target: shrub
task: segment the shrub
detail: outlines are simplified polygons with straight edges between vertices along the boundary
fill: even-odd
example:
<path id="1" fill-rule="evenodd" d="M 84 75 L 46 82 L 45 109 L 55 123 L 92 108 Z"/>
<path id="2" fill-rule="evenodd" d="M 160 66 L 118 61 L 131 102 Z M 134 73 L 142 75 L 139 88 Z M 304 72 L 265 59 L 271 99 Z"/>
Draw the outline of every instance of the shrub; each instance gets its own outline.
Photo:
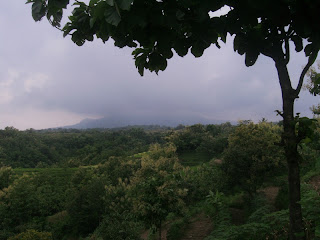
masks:
<path id="1" fill-rule="evenodd" d="M 187 222 L 186 218 L 181 218 L 183 219 L 179 219 L 171 223 L 169 228 L 167 232 L 167 240 L 175 240 L 179 239 L 183 236 L 186 224 L 187 224 Z"/>
<path id="2" fill-rule="evenodd" d="M 47 232 L 39 232 L 35 230 L 27 230 L 27 231 L 14 236 L 9 238 L 8 240 L 52 240 L 52 236 L 51 233 Z"/>

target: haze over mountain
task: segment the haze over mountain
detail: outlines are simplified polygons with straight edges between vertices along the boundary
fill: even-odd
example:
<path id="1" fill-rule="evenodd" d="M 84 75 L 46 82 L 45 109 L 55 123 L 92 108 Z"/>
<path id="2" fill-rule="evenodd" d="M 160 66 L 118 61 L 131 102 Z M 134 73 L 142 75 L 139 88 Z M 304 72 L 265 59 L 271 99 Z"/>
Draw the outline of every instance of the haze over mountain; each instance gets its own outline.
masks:
<path id="1" fill-rule="evenodd" d="M 143 125 L 158 125 L 162 126 L 175 127 L 180 124 L 187 125 L 191 125 L 199 123 L 204 124 L 218 124 L 223 123 L 228 121 L 226 119 L 225 121 L 221 120 L 209 119 L 204 117 L 194 116 L 151 116 L 131 115 L 127 115 L 123 114 L 121 115 L 114 115 L 97 119 L 93 119 L 87 118 L 78 123 L 74 125 L 65 126 L 62 128 L 73 128 L 77 129 L 96 128 L 113 128 L 130 126 Z"/>

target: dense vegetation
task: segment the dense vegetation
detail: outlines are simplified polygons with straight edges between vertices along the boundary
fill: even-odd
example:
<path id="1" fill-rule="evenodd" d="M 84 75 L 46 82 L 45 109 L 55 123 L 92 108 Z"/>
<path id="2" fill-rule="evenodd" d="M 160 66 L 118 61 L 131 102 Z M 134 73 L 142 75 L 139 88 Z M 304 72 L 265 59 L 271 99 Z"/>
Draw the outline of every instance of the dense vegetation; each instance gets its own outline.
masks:
<path id="1" fill-rule="evenodd" d="M 0 240 L 25 240 L 38 239 L 43 240 L 94 239 L 135 240 L 141 239 L 143 233 L 148 230 L 149 239 L 158 239 L 163 228 L 167 229 L 166 239 L 177 240 L 182 237 L 192 216 L 203 213 L 211 218 L 214 224 L 213 232 L 207 240 L 228 239 L 288 239 L 288 203 L 287 167 L 283 151 L 280 145 L 282 125 L 262 121 L 257 124 L 247 121 L 241 121 L 236 127 L 228 123 L 217 125 L 207 125 L 179 126 L 175 129 L 154 129 L 144 130 L 137 128 L 110 130 L 62 130 L 40 131 L 30 130 L 22 131 L 9 127 L 0 132 Z M 312 141 L 306 140 L 300 144 L 299 150 L 304 159 L 301 164 L 304 176 L 302 184 L 303 191 L 301 204 L 304 210 L 304 223 L 308 239 L 320 238 L 320 198 L 315 179 L 319 181 L 320 169 L 320 128 L 315 128 Z M 278 188 L 277 196 L 271 200 L 267 188 Z"/>
<path id="2" fill-rule="evenodd" d="M 62 129 L 58 130 L 38 131 L 33 130 L 19 131 L 12 127 L 7 127 L 3 130 L 0 130 L 0 164 L 11 166 L 15 168 L 20 167 L 27 168 L 55 166 L 64 167 L 69 167 L 85 165 L 91 165 L 103 162 L 112 156 L 123 156 L 132 155 L 136 153 L 147 151 L 150 144 L 155 143 L 163 143 L 163 131 L 154 132 L 150 131 L 148 133 L 139 128 L 133 128 L 116 130 L 87 130 L 83 131 L 77 130 Z"/>
<path id="3" fill-rule="evenodd" d="M 172 1 L 94 0 L 87 2 L 78 1 L 74 2 L 75 7 L 71 14 L 67 13 L 69 20 L 62 29 L 64 36 L 71 35 L 71 40 L 80 47 L 87 41 L 101 39 L 104 43 L 110 39 L 114 39 L 114 45 L 120 48 L 127 47 L 136 49 L 132 52 L 139 74 L 143 75 L 145 69 L 157 73 L 166 69 L 168 62 L 174 55 L 173 50 L 182 57 L 190 52 L 196 57 L 201 57 L 206 49 L 213 45 L 219 48 L 221 42 L 226 43 L 226 39 L 229 35 L 234 36 L 233 41 L 234 52 L 245 56 L 245 65 L 249 67 L 254 65 L 261 54 L 274 61 L 282 94 L 282 111 L 278 110 L 278 114 L 283 117 L 283 131 L 281 144 L 284 149 L 288 170 L 290 230 L 289 240 L 302 240 L 306 238 L 301 205 L 300 165 L 301 157 L 298 148 L 302 140 L 308 135 L 312 120 L 300 117 L 294 110 L 295 100 L 298 98 L 303 85 L 305 75 L 317 58 L 320 47 L 320 30 L 318 9 L 320 9 L 320 1 L 300 0 L 241 1 L 235 0 L 224 0 L 214 1 L 210 0 L 194 1 L 190 0 Z M 70 5 L 70 0 L 28 0 L 27 3 L 32 3 L 32 16 L 35 21 L 39 21 L 46 16 L 51 25 L 59 29 L 64 11 Z M 299 52 L 303 51 L 308 60 L 300 75 L 297 86 L 291 78 L 288 69 L 292 51 Z M 224 7 L 229 8 L 227 13 L 221 15 L 217 12 Z M 314 90 L 315 96 L 320 94 L 319 87 Z M 318 77 L 315 85 L 319 85 Z"/>

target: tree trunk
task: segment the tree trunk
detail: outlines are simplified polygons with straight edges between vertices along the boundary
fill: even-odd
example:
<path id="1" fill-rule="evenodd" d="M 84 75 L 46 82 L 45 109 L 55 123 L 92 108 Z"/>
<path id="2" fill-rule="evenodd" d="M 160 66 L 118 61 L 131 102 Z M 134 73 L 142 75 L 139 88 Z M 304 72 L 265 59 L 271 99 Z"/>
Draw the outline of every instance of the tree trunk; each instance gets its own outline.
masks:
<path id="1" fill-rule="evenodd" d="M 282 138 L 284 146 L 286 159 L 288 166 L 289 201 L 290 226 L 289 235 L 289 240 L 300 240 L 305 239 L 304 235 L 304 231 L 302 217 L 301 205 L 299 204 L 300 198 L 300 171 L 299 164 L 301 157 L 297 149 L 298 143 L 295 131 L 294 110 L 294 102 L 296 97 L 294 89 L 292 88 L 290 78 L 288 73 L 287 66 L 283 61 L 276 61 L 276 66 L 278 73 L 279 81 L 281 86 L 283 105 L 283 111 L 282 115 L 283 119 L 283 126 L 284 130 Z"/>
<path id="2" fill-rule="evenodd" d="M 162 238 L 162 231 L 161 233 L 162 227 L 162 223 L 160 220 L 159 228 L 158 232 L 159 230 L 159 240 L 163 239 Z"/>

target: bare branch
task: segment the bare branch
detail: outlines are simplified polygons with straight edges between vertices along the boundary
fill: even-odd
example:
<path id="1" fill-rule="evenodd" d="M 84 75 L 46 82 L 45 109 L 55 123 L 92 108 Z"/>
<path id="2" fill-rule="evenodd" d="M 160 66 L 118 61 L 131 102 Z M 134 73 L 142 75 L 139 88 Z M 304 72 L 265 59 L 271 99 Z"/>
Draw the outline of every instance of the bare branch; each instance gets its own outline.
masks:
<path id="1" fill-rule="evenodd" d="M 280 30 L 282 37 L 284 40 L 284 57 L 285 65 L 287 65 L 289 63 L 290 59 L 290 51 L 289 40 L 291 28 L 291 26 L 290 26 L 287 32 L 284 28 Z"/>
<path id="2" fill-rule="evenodd" d="M 287 32 L 287 35 L 289 39 L 294 33 L 294 31 L 291 24 L 290 23 L 289 28 Z"/>
<path id="3" fill-rule="evenodd" d="M 287 65 L 289 63 L 290 59 L 290 50 L 288 37 L 286 37 L 285 40 L 285 64 Z"/>
<path id="4" fill-rule="evenodd" d="M 278 110 L 276 110 L 274 111 L 278 114 L 276 115 L 280 115 L 282 118 L 284 116 L 282 111 Z"/>
<path id="5" fill-rule="evenodd" d="M 300 76 L 298 85 L 296 89 L 295 90 L 295 96 L 296 94 L 295 98 L 296 98 L 300 97 L 298 96 L 301 90 L 303 83 L 304 78 L 309 69 L 315 61 L 317 57 L 319 49 L 317 51 L 313 51 L 309 57 L 307 65 L 305 66 Z"/>

